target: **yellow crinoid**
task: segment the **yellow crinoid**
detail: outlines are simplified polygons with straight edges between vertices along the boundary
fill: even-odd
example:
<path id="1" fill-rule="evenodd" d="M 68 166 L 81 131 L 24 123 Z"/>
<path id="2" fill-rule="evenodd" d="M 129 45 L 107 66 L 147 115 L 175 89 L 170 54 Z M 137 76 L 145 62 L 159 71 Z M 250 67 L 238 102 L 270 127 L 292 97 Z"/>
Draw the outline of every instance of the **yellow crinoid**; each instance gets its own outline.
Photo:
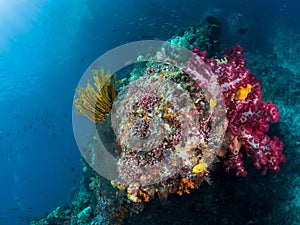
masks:
<path id="1" fill-rule="evenodd" d="M 107 114 L 110 113 L 112 106 L 114 101 L 117 96 L 117 87 L 119 83 L 116 80 L 116 74 L 113 78 L 113 82 L 111 82 L 111 73 L 105 73 L 103 67 L 99 70 L 94 70 L 92 71 L 94 82 L 93 86 L 89 80 L 86 88 L 79 87 L 75 90 L 77 95 L 74 100 L 75 106 L 78 109 L 80 113 L 84 115 L 94 122 L 102 122 Z"/>

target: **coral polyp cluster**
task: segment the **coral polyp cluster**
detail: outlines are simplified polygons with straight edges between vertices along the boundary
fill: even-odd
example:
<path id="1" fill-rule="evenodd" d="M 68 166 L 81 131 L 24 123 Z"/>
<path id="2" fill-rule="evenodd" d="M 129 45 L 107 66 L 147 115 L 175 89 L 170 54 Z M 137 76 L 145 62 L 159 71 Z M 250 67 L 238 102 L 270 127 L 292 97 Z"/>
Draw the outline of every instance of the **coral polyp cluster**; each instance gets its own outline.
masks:
<path id="1" fill-rule="evenodd" d="M 79 112 L 87 117 L 94 122 L 102 122 L 107 114 L 111 111 L 112 105 L 114 101 L 117 96 L 117 87 L 118 83 L 116 80 L 116 75 L 114 75 L 114 80 L 112 84 L 111 79 L 111 73 L 105 73 L 103 68 L 99 70 L 93 70 L 92 73 L 94 81 L 94 85 L 92 85 L 89 80 L 86 88 L 79 87 L 76 91 L 77 95 L 74 100 L 75 106 Z"/>
<path id="2" fill-rule="evenodd" d="M 113 182 L 117 186 L 126 187 L 128 198 L 135 202 L 148 201 L 156 194 L 161 197 L 167 197 L 169 193 L 177 193 L 181 195 L 200 185 L 208 174 L 208 167 L 216 156 L 216 150 L 207 148 L 212 128 L 213 114 L 211 110 L 214 106 L 207 98 L 206 91 L 200 88 L 199 84 L 183 72 L 183 67 L 175 67 L 170 64 L 154 64 L 149 68 L 145 69 L 142 76 L 137 80 L 132 82 L 118 94 L 118 98 L 114 103 L 111 115 L 113 128 L 117 138 L 120 153 L 118 163 L 119 179 Z"/>

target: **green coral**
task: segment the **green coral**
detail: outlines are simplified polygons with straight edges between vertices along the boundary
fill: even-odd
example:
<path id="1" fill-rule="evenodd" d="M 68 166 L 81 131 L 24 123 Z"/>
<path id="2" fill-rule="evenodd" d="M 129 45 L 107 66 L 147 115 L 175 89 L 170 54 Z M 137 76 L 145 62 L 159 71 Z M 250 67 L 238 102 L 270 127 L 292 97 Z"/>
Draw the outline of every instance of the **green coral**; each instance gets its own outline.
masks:
<path id="1" fill-rule="evenodd" d="M 77 220 L 78 218 L 77 222 L 80 224 L 84 224 L 88 222 L 90 218 L 92 212 L 92 208 L 89 206 L 87 207 L 77 214 Z"/>

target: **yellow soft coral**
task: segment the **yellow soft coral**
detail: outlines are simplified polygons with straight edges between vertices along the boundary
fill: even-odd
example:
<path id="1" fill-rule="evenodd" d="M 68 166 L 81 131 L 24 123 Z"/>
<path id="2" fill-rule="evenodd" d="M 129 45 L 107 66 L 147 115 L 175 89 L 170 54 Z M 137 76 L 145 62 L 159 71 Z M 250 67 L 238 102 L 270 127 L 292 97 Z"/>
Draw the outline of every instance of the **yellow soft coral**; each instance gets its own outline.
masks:
<path id="1" fill-rule="evenodd" d="M 247 84 L 247 87 L 240 86 L 236 92 L 235 99 L 238 100 L 245 100 L 250 92 L 251 92 L 252 88 L 252 85 L 251 84 Z"/>
<path id="2" fill-rule="evenodd" d="M 211 98 L 209 103 L 210 105 L 210 107 L 211 109 L 215 107 L 216 105 L 216 104 L 212 98 Z"/>
<path id="3" fill-rule="evenodd" d="M 135 194 L 129 193 L 127 194 L 127 198 L 133 202 L 140 203 L 142 202 L 142 200 L 138 198 Z"/>
<path id="4" fill-rule="evenodd" d="M 74 100 L 75 106 L 79 111 L 79 112 L 87 117 L 94 122 L 99 122 L 103 121 L 107 113 L 111 112 L 112 105 L 114 101 L 117 96 L 117 91 L 116 89 L 119 82 L 116 81 L 116 75 L 114 75 L 114 82 L 112 83 L 110 78 L 112 74 L 108 73 L 104 74 L 104 70 L 103 68 L 99 70 L 94 70 L 92 71 L 94 82 L 94 87 L 89 80 L 86 89 L 79 87 L 76 91 L 77 95 Z"/>
<path id="5" fill-rule="evenodd" d="M 111 180 L 111 185 L 112 185 L 118 188 L 118 189 L 123 190 L 126 188 L 125 184 L 120 183 L 113 180 Z"/>
<path id="6" fill-rule="evenodd" d="M 193 173 L 198 174 L 199 174 L 206 171 L 207 165 L 206 163 L 201 163 L 197 164 L 197 165 L 193 167 Z"/>

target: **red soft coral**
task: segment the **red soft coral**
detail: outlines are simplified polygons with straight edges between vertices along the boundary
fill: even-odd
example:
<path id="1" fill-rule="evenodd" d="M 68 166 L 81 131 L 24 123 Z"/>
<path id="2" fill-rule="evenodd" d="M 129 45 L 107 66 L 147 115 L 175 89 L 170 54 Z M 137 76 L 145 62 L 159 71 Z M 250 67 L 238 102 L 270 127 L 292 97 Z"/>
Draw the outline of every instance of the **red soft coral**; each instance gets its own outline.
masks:
<path id="1" fill-rule="evenodd" d="M 227 49 L 221 60 L 217 60 L 214 58 L 206 58 L 206 53 L 200 51 L 197 47 L 192 50 L 194 55 L 191 60 L 203 60 L 211 69 L 216 76 L 221 87 L 223 97 L 227 112 L 228 125 L 226 145 L 230 151 L 227 157 L 224 161 L 225 170 L 236 169 L 236 175 L 246 176 L 247 172 L 244 167 L 242 158 L 246 158 L 251 157 L 253 161 L 253 165 L 258 169 L 262 169 L 262 174 L 265 175 L 268 169 L 279 172 L 279 164 L 285 162 L 285 158 L 282 154 L 283 148 L 283 143 L 275 136 L 272 140 L 266 133 L 269 129 L 269 121 L 277 122 L 279 118 L 278 108 L 271 102 L 267 103 L 263 102 L 261 90 L 262 86 L 260 82 L 246 67 L 246 60 L 243 55 L 243 49 L 240 45 L 236 45 L 233 49 Z M 237 96 L 239 90 L 248 90 L 243 93 L 243 99 Z M 236 148 L 236 146 L 243 147 L 243 152 Z M 247 89 L 247 87 L 252 87 Z"/>

